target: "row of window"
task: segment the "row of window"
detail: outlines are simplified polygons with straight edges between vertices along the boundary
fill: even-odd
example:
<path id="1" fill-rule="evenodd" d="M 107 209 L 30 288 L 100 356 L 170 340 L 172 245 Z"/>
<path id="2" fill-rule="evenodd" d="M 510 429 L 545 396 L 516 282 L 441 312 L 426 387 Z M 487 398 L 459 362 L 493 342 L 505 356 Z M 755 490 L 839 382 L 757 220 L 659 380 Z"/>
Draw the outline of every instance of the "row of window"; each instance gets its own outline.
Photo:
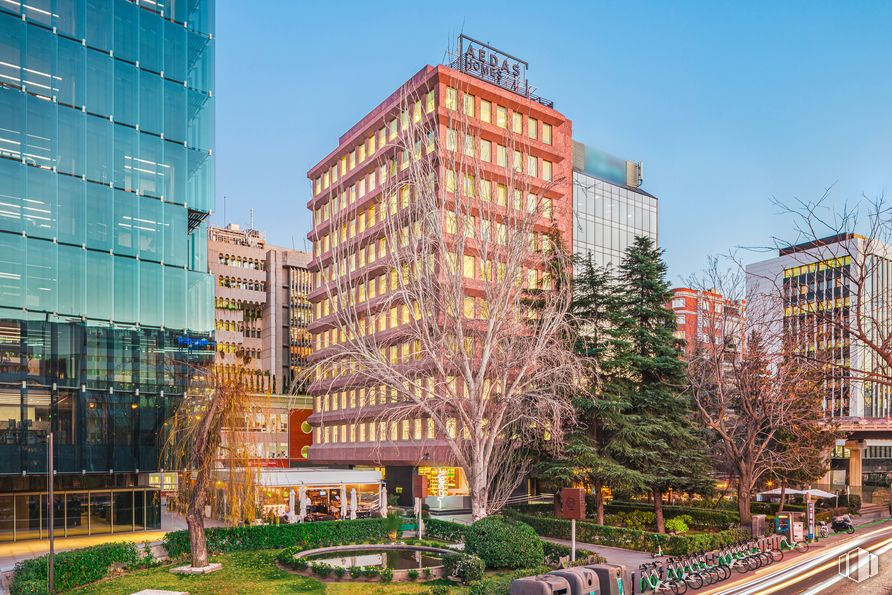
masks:
<path id="1" fill-rule="evenodd" d="M 247 258 L 239 256 L 231 255 L 220 253 L 218 257 L 219 264 L 237 268 L 243 268 L 262 271 L 266 269 L 266 265 L 265 261 L 258 259 Z"/>
<path id="2" fill-rule="evenodd" d="M 483 161 L 496 164 L 502 167 L 508 167 L 508 156 L 510 151 L 512 157 L 511 166 L 515 172 L 524 172 L 533 177 L 538 177 L 540 173 L 539 161 L 541 161 L 541 178 L 546 181 L 551 181 L 553 177 L 553 162 L 539 158 L 529 153 L 525 161 L 521 150 L 514 149 L 464 133 L 461 150 L 466 156 L 478 158 Z M 449 127 L 446 132 L 446 150 L 454 152 L 459 150 L 458 139 L 460 133 Z"/>
<path id="3" fill-rule="evenodd" d="M 340 444 L 373 443 L 387 441 L 433 440 L 437 436 L 433 420 L 416 418 L 412 420 L 406 419 L 388 422 L 383 421 L 359 423 L 328 424 L 315 429 L 314 444 Z M 450 427 L 454 428 L 455 424 L 453 419 Z"/>
<path id="4" fill-rule="evenodd" d="M 396 139 L 398 132 L 398 127 L 405 132 L 409 127 L 409 110 L 404 110 L 399 117 L 399 124 L 397 117 L 391 120 L 377 131 L 373 133 L 349 153 L 342 156 L 338 162 L 313 180 L 313 196 L 316 196 L 333 184 L 340 178 L 364 163 L 374 155 L 376 151 L 384 148 L 388 142 Z M 429 113 L 433 112 L 435 108 L 434 90 L 430 90 L 424 97 L 424 112 Z M 415 123 L 420 122 L 422 118 L 422 100 L 414 102 L 412 110 L 412 118 Z"/>
<path id="5" fill-rule="evenodd" d="M 266 282 L 262 281 L 247 279 L 240 279 L 221 276 L 217 278 L 218 286 L 224 288 L 242 289 L 261 292 L 265 291 Z"/>
<path id="6" fill-rule="evenodd" d="M 465 116 L 478 118 L 485 123 L 495 124 L 498 128 L 509 129 L 509 119 L 512 132 L 523 135 L 525 128 L 528 138 L 535 140 L 540 140 L 546 144 L 553 144 L 553 129 L 551 124 L 541 123 L 536 119 L 515 111 L 486 100 L 480 99 L 469 93 L 461 93 L 462 101 L 462 111 Z M 455 111 L 458 109 L 458 92 L 455 88 L 447 87 L 444 104 L 447 109 Z M 526 127 L 524 127 L 524 119 L 526 119 Z"/>

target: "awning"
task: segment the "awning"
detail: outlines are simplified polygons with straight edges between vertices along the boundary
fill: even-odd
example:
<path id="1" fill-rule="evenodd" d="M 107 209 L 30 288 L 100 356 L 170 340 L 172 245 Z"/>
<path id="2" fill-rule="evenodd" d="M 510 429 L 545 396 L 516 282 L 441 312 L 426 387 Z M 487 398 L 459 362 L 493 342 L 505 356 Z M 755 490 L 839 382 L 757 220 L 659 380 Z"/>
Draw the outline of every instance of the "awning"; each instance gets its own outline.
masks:
<path id="1" fill-rule="evenodd" d="M 781 488 L 775 488 L 775 489 L 758 493 L 761 496 L 781 496 Z M 784 495 L 801 495 L 806 493 L 805 491 L 788 488 L 783 491 Z"/>
<path id="2" fill-rule="evenodd" d="M 382 482 L 381 472 L 373 470 L 325 469 L 313 468 L 311 469 L 264 469 L 260 471 L 259 485 L 265 487 L 316 486 L 337 486 L 343 484 L 355 485 L 362 484 L 378 484 Z"/>

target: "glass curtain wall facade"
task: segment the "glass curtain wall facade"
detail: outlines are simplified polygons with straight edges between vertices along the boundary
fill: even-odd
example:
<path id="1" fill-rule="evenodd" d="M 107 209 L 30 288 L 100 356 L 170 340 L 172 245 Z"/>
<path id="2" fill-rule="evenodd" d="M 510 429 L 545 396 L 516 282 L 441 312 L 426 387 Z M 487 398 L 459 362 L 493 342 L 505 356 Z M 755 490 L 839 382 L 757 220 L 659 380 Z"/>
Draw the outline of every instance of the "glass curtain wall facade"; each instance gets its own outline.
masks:
<path id="1" fill-rule="evenodd" d="M 213 356 L 213 346 L 193 338 L 210 338 L 213 327 L 213 282 L 207 267 L 207 234 L 205 220 L 213 206 L 214 187 L 213 0 L 189 0 L 169 2 L 114 0 L 6 0 L 0 4 L 0 541 L 34 535 L 46 514 L 33 491 L 45 489 L 46 473 L 46 434 L 54 431 L 58 498 L 56 519 L 94 518 L 71 527 L 139 528 L 156 523 L 157 491 L 137 489 L 158 465 L 158 435 L 165 419 L 185 390 L 185 362 Z"/>
<path id="2" fill-rule="evenodd" d="M 574 253 L 583 258 L 590 254 L 595 264 L 601 266 L 609 266 L 617 270 L 628 247 L 632 245 L 636 236 L 647 236 L 657 242 L 657 199 L 647 193 L 608 182 L 579 171 L 573 171 L 574 191 L 574 227 L 573 231 Z"/>

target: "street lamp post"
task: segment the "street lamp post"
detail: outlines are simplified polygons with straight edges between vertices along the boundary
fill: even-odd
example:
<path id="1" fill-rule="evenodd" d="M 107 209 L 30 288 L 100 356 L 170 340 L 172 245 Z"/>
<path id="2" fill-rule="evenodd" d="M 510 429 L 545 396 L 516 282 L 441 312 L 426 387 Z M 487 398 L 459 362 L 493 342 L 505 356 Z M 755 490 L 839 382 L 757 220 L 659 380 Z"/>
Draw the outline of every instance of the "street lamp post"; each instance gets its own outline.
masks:
<path id="1" fill-rule="evenodd" d="M 47 438 L 48 462 L 48 511 L 49 533 L 48 585 L 48 590 L 50 594 L 54 593 L 54 484 L 53 433 L 51 428 Z"/>

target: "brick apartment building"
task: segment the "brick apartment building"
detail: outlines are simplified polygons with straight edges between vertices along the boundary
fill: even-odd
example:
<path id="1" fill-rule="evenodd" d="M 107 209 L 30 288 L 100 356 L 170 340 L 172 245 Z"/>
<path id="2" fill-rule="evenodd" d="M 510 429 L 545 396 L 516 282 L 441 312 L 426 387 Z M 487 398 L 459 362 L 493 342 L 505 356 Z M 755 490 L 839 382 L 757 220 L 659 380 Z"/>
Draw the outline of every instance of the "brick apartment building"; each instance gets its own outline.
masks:
<path id="1" fill-rule="evenodd" d="M 720 293 L 713 290 L 701 290 L 689 288 L 676 288 L 672 290 L 673 296 L 669 306 L 676 316 L 677 330 L 674 335 L 685 342 L 685 353 L 689 356 L 701 345 L 708 343 L 719 344 L 727 338 L 733 338 L 737 346 L 742 345 L 745 323 L 745 300 L 739 301 L 726 298 Z"/>

